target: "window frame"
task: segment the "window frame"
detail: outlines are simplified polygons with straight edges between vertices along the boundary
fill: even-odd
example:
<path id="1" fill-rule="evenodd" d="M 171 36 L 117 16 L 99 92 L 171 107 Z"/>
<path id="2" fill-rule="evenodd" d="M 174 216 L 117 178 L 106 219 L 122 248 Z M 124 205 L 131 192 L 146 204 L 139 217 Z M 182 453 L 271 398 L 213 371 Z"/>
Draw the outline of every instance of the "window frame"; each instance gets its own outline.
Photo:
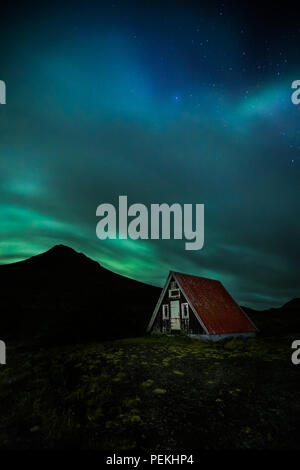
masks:
<path id="1" fill-rule="evenodd" d="M 174 289 L 169 289 L 169 293 L 168 291 L 169 297 L 171 299 L 179 299 L 180 297 L 180 289 L 178 288 Z M 177 291 L 177 294 L 173 295 L 172 294 L 173 291 Z"/>
<path id="2" fill-rule="evenodd" d="M 182 319 L 187 320 L 189 319 L 189 306 L 188 302 L 183 302 L 185 303 L 181 303 L 181 313 Z M 186 312 L 185 310 L 186 307 Z"/>
<path id="3" fill-rule="evenodd" d="M 170 318 L 170 311 L 169 304 L 163 304 L 162 307 L 162 319 L 165 320 L 169 320 Z"/>

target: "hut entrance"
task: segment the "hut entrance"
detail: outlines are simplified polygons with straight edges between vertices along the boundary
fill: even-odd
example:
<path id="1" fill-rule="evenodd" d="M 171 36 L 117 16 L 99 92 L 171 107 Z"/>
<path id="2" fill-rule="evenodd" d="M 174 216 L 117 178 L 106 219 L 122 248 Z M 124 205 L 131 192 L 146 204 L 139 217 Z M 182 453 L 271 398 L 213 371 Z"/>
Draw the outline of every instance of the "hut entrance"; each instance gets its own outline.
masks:
<path id="1" fill-rule="evenodd" d="M 177 301 L 172 301 L 170 302 L 171 312 L 171 330 L 180 330 L 180 305 L 179 300 L 175 300 Z"/>

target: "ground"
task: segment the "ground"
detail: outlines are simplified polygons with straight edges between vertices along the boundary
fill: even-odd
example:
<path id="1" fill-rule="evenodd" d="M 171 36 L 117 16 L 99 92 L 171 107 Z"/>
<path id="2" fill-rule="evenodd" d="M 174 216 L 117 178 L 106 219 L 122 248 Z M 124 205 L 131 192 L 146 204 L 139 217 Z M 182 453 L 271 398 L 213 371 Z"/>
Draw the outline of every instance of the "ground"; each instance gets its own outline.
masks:
<path id="1" fill-rule="evenodd" d="M 16 343 L 7 348 L 7 366 L 0 366 L 0 449 L 97 449 L 109 451 L 164 451 L 195 449 L 293 449 L 298 447 L 300 424 L 300 366 L 293 365 L 291 360 L 293 336 L 280 337 L 236 339 L 216 344 L 183 337 L 137 338 L 90 344 L 42 348 Z"/>

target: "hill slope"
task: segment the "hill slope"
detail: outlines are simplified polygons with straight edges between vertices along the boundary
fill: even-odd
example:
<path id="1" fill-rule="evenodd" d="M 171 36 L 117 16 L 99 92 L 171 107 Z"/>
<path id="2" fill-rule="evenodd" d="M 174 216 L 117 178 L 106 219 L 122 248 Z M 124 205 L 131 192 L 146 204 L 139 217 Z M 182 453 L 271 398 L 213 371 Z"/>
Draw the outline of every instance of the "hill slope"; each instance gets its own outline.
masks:
<path id="1" fill-rule="evenodd" d="M 68 247 L 59 244 L 46 252 L 20 262 L 7 265 L 0 266 L 0 281 L 2 288 L 2 296 L 0 302 L 1 312 L 0 329 L 1 337 L 7 338 L 25 336 L 30 338 L 41 336 L 65 342 L 88 339 L 104 339 L 143 334 L 160 292 L 159 288 L 147 285 L 116 274 L 102 267 L 96 262 Z"/>
<path id="2" fill-rule="evenodd" d="M 245 307 L 243 309 L 253 321 L 262 334 L 269 335 L 276 335 L 295 334 L 300 333 L 300 298 L 295 298 L 278 308 L 272 308 L 261 311 L 258 311 Z"/>
<path id="3" fill-rule="evenodd" d="M 161 292 L 160 288 L 148 285 L 111 272 L 83 254 L 63 245 L 57 245 L 46 252 L 17 263 L 0 266 L 1 297 L 0 302 L 0 338 L 15 339 L 22 337 L 29 339 L 43 338 L 43 345 L 47 337 L 50 342 L 66 343 L 76 341 L 111 339 L 143 335 L 152 312 Z M 300 333 L 300 298 L 287 302 L 284 306 L 263 311 L 257 311 L 242 307 L 263 335 L 276 335 Z"/>

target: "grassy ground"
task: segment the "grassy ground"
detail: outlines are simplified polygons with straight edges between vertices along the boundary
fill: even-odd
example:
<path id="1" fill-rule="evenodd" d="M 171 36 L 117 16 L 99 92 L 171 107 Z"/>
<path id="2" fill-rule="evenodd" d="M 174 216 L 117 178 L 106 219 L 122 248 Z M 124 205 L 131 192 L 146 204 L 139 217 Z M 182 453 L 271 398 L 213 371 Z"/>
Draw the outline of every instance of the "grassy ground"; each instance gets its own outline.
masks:
<path id="1" fill-rule="evenodd" d="M 127 339 L 110 342 L 42 349 L 16 344 L 7 349 L 7 366 L 0 366 L 0 448 L 5 449 L 63 448 L 98 449 L 110 451 L 131 450 L 162 451 L 196 449 L 286 449 L 298 448 L 300 425 L 300 368 L 291 363 L 291 344 L 295 337 L 238 339 L 216 344 L 177 337 Z"/>

